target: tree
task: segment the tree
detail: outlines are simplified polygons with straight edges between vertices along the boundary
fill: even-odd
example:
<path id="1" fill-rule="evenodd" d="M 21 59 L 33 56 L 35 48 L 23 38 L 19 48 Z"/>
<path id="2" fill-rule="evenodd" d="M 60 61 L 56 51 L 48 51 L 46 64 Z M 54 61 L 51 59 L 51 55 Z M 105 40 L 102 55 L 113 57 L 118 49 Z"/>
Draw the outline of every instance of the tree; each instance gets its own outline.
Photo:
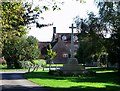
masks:
<path id="1" fill-rule="evenodd" d="M 50 69 L 52 60 L 53 60 L 56 55 L 57 55 L 55 51 L 52 50 L 52 47 L 50 43 L 49 45 L 49 49 L 47 49 L 47 52 L 46 59 L 50 60 L 49 61 L 49 71 Z"/>
<path id="2" fill-rule="evenodd" d="M 26 34 L 27 32 L 25 27 L 27 26 L 27 28 L 28 28 L 30 24 L 35 23 L 36 23 L 36 27 L 38 23 L 40 28 L 43 27 L 48 26 L 50 26 L 46 24 L 44 25 L 45 24 L 40 24 L 35 21 L 39 18 L 40 13 L 42 13 L 42 9 L 41 9 L 38 7 L 33 8 L 32 6 L 33 5 L 29 3 L 17 2 L 2 2 L 0 6 L 1 10 L 1 12 L 2 12 L 0 17 L 1 19 L 2 27 L 1 32 L 2 30 L 2 44 L 6 43 L 8 38 L 13 36 L 17 36 L 21 37 L 21 36 Z"/>
<path id="3" fill-rule="evenodd" d="M 120 1 L 113 1 L 109 2 L 97 2 L 97 4 L 99 8 L 99 13 L 102 23 L 105 27 L 107 31 L 111 32 L 111 35 L 109 39 L 108 38 L 108 42 L 109 44 L 107 49 L 109 54 L 108 53 L 109 61 L 110 59 L 113 63 L 115 60 L 118 64 L 118 71 L 120 74 L 120 55 L 119 57 L 120 53 Z"/>
<path id="4" fill-rule="evenodd" d="M 19 62 L 15 60 L 19 60 L 19 57 L 18 56 L 14 57 L 13 58 L 13 54 L 16 55 L 17 51 L 16 51 L 17 49 L 18 51 L 19 47 L 20 46 L 19 43 L 22 37 L 27 34 L 26 28 L 30 27 L 29 25 L 33 23 L 36 23 L 36 26 L 40 28 L 43 27 L 51 25 L 49 24 L 38 24 L 40 23 L 36 22 L 36 18 L 37 20 L 40 14 L 43 10 L 38 7 L 33 8 L 32 5 L 33 4 L 20 2 L 14 1 L 16 2 L 1 2 L 0 8 L 2 13 L 1 12 L 0 20 L 1 18 L 2 27 L 0 31 L 1 33 L 2 31 L 2 54 L 3 52 L 2 56 L 6 56 L 5 57 L 8 63 L 8 68 L 11 64 L 12 66 L 12 59 L 14 64 L 16 62 Z M 30 51 L 31 54 L 28 55 L 26 54 L 29 59 L 32 58 L 30 57 L 32 56 L 30 55 L 34 56 L 35 59 L 37 57 L 35 56 L 37 53 L 34 55 L 33 55 L 34 49 L 33 52 L 31 50 L 27 49 L 29 50 L 26 49 L 27 50 L 23 50 L 23 53 L 27 51 L 29 52 Z M 47 9 L 48 11 L 48 7 L 46 6 L 41 7 L 46 11 Z M 27 40 L 23 41 L 27 44 L 27 42 L 30 42 L 30 40 L 28 39 L 29 41 L 25 41 Z M 57 7 L 53 7 L 53 11 L 54 10 L 58 7 L 56 6 Z M 30 45 L 28 45 L 28 49 L 29 48 Z M 25 57 L 23 58 L 22 56 L 22 59 L 25 59 Z M 15 48 L 13 48 L 13 46 L 15 47 Z M 17 56 L 19 54 L 18 52 Z M 18 65 L 18 63 L 15 64 Z M 24 47 L 26 48 L 25 45 Z M 33 47 L 32 45 L 31 48 Z M 16 48 L 17 47 L 18 47 L 18 48 L 18 49 Z M 12 47 L 13 49 L 12 51 Z"/>
<path id="5" fill-rule="evenodd" d="M 25 37 L 17 37 L 15 36 L 10 39 L 8 41 L 7 45 L 4 45 L 5 51 L 4 49 L 3 54 L 7 62 L 8 69 L 9 68 L 21 68 L 20 60 L 21 61 L 31 61 L 35 59 L 39 59 L 40 57 L 40 52 L 38 46 L 38 40 L 32 36 L 27 37 L 29 38 Z"/>
<path id="6" fill-rule="evenodd" d="M 21 35 L 26 34 L 26 32 L 24 28 L 24 21 L 22 16 L 25 10 L 24 9 L 23 7 L 22 9 L 22 3 L 14 2 L 15 3 L 6 2 L 2 2 L 1 6 L 0 4 L 1 8 L 1 12 L 2 10 L 1 16 L 2 30 L 1 28 L 2 32 L 2 44 L 3 44 L 7 43 L 7 39 L 13 36 L 23 36 Z"/>
<path id="7" fill-rule="evenodd" d="M 10 35 L 17 36 L 21 36 L 27 33 L 25 26 L 28 26 L 33 23 L 36 23 L 36 27 L 42 28 L 41 27 L 51 26 L 53 24 L 40 24 L 36 21 L 39 17 L 41 13 L 45 10 L 46 12 L 49 9 L 50 5 L 49 6 L 45 5 L 44 5 L 41 7 L 36 6 L 35 8 L 31 6 L 33 5 L 32 4 L 27 2 L 26 3 L 14 1 L 15 2 L 1 2 L 0 8 L 1 10 L 1 17 L 0 15 L 2 30 L 1 28 L 2 34 L 2 44 L 4 45 L 8 38 L 13 36 Z M 54 1 L 54 5 L 50 6 L 54 9 L 52 10 L 61 9 L 57 6 L 57 2 L 56 4 L 54 0 L 53 3 Z"/>
<path id="8" fill-rule="evenodd" d="M 9 56 L 14 54 L 15 55 L 14 53 L 15 51 L 13 52 L 13 50 L 16 50 L 16 48 L 13 48 L 13 46 L 12 45 L 14 45 L 14 47 L 16 46 L 16 44 L 19 44 L 19 38 L 22 37 L 23 35 L 26 35 L 27 32 L 25 27 L 27 24 L 29 24 L 30 21 L 32 21 L 33 19 L 31 19 L 31 17 L 27 16 L 27 14 L 25 12 L 26 10 L 25 7 L 28 7 L 29 6 L 29 4 L 26 4 L 26 6 L 25 7 L 23 7 L 23 3 L 22 2 L 3 2 L 1 3 L 0 8 L 1 8 L 1 11 L 2 12 L 0 17 L 1 18 L 2 28 L 1 28 L 1 31 L 2 31 L 2 45 L 3 47 L 2 47 L 2 52 L 4 57 L 4 55 L 8 63 L 8 66 L 10 66 L 9 63 L 11 63 L 12 66 L 11 60 L 13 60 L 13 61 L 15 63 L 16 61 L 15 60 L 16 60 L 16 57 L 14 57 L 11 59 L 11 56 Z M 10 53 L 8 55 L 6 55 L 7 53 Z M 7 53 L 6 53 L 6 50 L 8 50 Z M 18 65 L 18 63 L 15 64 Z M 18 41 L 16 39 L 18 39 Z M 13 50 L 11 48 L 13 48 Z M 9 59 L 8 57 L 10 57 Z M 15 42 L 15 41 L 17 41 Z M 26 16 L 26 17 L 25 16 Z M 31 20 L 30 20 L 31 19 Z M 11 50 L 10 49 L 11 49 Z M 6 53 L 6 54 L 5 53 Z M 9 62 L 10 61 L 10 62 Z"/>
<path id="9" fill-rule="evenodd" d="M 84 63 L 87 62 L 91 62 L 94 58 L 95 57 L 98 59 L 96 60 L 99 64 L 98 65 L 100 66 L 100 57 L 106 53 L 106 48 L 104 44 L 104 37 L 101 31 L 102 31 L 103 27 L 102 27 L 99 19 L 100 18 L 96 17 L 92 12 L 88 14 L 88 19 L 81 19 L 78 17 L 75 18 L 75 22 L 79 30 L 79 46 L 80 46 L 77 52 L 77 55 L 76 55 L 79 61 L 80 62 Z"/>
<path id="10" fill-rule="evenodd" d="M 1 37 L 2 35 L 1 30 L 0 33 L 0 57 L 2 57 L 2 41 Z"/>
<path id="11" fill-rule="evenodd" d="M 40 57 L 40 51 L 38 45 L 38 41 L 35 37 L 31 36 L 28 36 L 27 40 L 28 44 L 27 54 L 26 58 L 27 56 L 27 60 L 33 60 L 41 58 Z"/>

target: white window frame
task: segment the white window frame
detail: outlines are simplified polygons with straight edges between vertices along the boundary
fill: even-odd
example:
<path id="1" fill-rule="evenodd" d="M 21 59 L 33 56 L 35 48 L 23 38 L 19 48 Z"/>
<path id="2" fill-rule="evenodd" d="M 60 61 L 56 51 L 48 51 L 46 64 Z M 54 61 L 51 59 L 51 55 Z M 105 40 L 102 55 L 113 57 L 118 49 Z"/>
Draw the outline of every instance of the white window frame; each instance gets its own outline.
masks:
<path id="1" fill-rule="evenodd" d="M 65 53 L 63 55 L 64 58 L 68 57 L 68 55 L 69 54 Z"/>

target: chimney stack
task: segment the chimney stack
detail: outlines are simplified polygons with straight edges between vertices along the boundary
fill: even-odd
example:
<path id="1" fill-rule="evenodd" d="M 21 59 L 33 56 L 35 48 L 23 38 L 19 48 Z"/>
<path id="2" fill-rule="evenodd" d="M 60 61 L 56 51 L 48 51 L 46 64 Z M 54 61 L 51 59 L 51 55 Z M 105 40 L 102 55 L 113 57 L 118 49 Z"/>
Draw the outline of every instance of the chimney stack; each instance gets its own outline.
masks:
<path id="1" fill-rule="evenodd" d="M 56 27 L 53 27 L 53 34 L 52 41 L 55 41 L 56 37 Z"/>
<path id="2" fill-rule="evenodd" d="M 53 27 L 53 34 L 56 34 L 56 27 Z"/>

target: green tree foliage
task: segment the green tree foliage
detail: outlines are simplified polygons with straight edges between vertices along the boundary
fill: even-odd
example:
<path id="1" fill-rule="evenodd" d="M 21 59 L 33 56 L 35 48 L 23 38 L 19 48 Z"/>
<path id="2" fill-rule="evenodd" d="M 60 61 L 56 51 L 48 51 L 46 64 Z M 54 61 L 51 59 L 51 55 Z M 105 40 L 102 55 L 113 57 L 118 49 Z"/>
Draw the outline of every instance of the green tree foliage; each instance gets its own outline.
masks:
<path id="1" fill-rule="evenodd" d="M 20 55 L 16 52 L 19 50 L 20 52 L 19 47 L 20 45 L 19 44 L 20 40 L 23 35 L 26 35 L 27 32 L 25 28 L 26 25 L 30 23 L 29 22 L 33 21 L 35 19 L 30 19 L 32 18 L 26 15 L 28 14 L 24 12 L 27 12 L 25 7 L 28 7 L 29 5 L 30 4 L 25 4 L 25 5 L 24 7 L 22 2 L 1 2 L 0 9 L 1 7 L 1 17 L 0 15 L 2 27 L 1 29 L 2 33 L 2 51 L 3 55 L 6 59 L 8 63 L 8 66 L 10 66 L 10 63 L 12 67 L 12 64 L 16 64 L 13 66 L 17 67 L 17 64 L 19 67 L 17 59 L 19 59 L 18 55 L 19 56 Z M 12 61 L 14 62 L 11 62 Z"/>
<path id="2" fill-rule="evenodd" d="M 6 60 L 7 60 L 7 65 L 9 69 L 11 66 L 15 68 L 19 68 L 21 67 L 20 62 L 21 61 L 31 61 L 35 59 L 39 59 L 40 57 L 40 52 L 38 46 L 38 40 L 32 36 L 27 37 L 29 38 L 23 37 L 18 37 L 14 36 L 16 37 L 12 37 L 12 39 L 9 39 L 7 45 L 4 45 L 3 54 Z"/>
<path id="3" fill-rule="evenodd" d="M 2 13 L 1 14 L 2 31 L 2 41 L 4 45 L 6 43 L 8 38 L 15 36 L 23 36 L 21 35 L 26 34 L 26 32 L 24 28 L 24 20 L 22 16 L 23 15 L 25 10 L 22 6 L 22 3 L 14 2 L 15 3 L 6 2 L 2 2 L 1 6 L 0 4 L 1 8 L 2 12 L 1 10 Z"/>
<path id="4" fill-rule="evenodd" d="M 0 33 L 0 57 L 2 57 L 2 41 L 1 37 L 2 35 L 1 30 Z"/>
<path id="5" fill-rule="evenodd" d="M 9 37 L 17 36 L 21 37 L 21 36 L 26 34 L 27 32 L 25 26 L 27 26 L 27 29 L 29 25 L 33 23 L 36 23 L 36 18 L 37 20 L 39 16 L 42 11 L 42 9 L 41 11 L 39 7 L 32 8 L 34 7 L 31 6 L 33 5 L 29 3 L 17 2 L 1 2 L 0 9 L 1 7 L 1 17 L 0 15 L 2 26 L 2 40 L 3 44 L 7 42 L 7 39 L 11 38 Z M 40 26 L 43 27 L 45 26 Z"/>
<path id="6" fill-rule="evenodd" d="M 120 53 L 120 1 L 112 1 L 110 2 L 97 2 L 99 9 L 99 14 L 102 21 L 102 24 L 105 26 L 106 30 L 111 32 L 111 35 L 107 42 L 108 43 L 107 47 L 109 55 L 108 55 L 110 62 L 111 60 L 114 64 L 114 62 L 118 62 L 119 66 L 119 73 L 120 71 L 120 55 L 119 57 Z"/>
<path id="7" fill-rule="evenodd" d="M 93 58 L 97 58 L 96 61 L 99 61 L 101 56 L 105 54 L 106 53 L 106 49 L 104 45 L 104 37 L 101 31 L 102 27 L 100 24 L 100 22 L 99 18 L 95 17 L 96 16 L 92 13 L 89 13 L 88 16 L 89 16 L 88 19 L 82 20 L 84 19 L 81 19 L 78 17 L 75 18 L 75 22 L 78 28 L 79 29 L 82 31 L 79 31 L 79 46 L 80 46 L 77 52 L 77 55 L 76 55 L 79 61 L 80 62 L 84 63 L 87 62 L 91 62 L 91 61 L 95 59 Z M 100 65 L 99 63 L 98 65 Z"/>
<path id="8" fill-rule="evenodd" d="M 53 51 L 52 48 L 51 44 L 49 44 L 49 49 L 47 49 L 47 59 L 51 59 L 50 60 L 54 59 L 55 55 L 56 57 L 56 52 Z"/>
<path id="9" fill-rule="evenodd" d="M 0 20 L 2 28 L 0 30 L 1 36 L 2 34 L 2 39 L 1 44 L 2 42 L 2 49 L 1 47 L 3 54 L 1 55 L 5 57 L 7 61 L 8 67 L 12 66 L 12 63 L 17 69 L 17 66 L 20 67 L 19 65 L 19 61 L 24 60 L 31 60 L 39 57 L 41 55 L 38 55 L 39 53 L 37 41 L 36 39 L 32 37 L 28 37 L 26 40 L 23 38 L 27 33 L 27 31 L 26 31 L 30 24 L 35 23 L 36 23 L 36 26 L 40 28 L 43 27 L 51 25 L 49 24 L 40 24 L 37 22 L 36 21 L 41 13 L 42 13 L 44 9 L 45 11 L 48 10 L 48 6 L 44 5 L 44 6 L 40 8 L 38 7 L 33 8 L 31 3 L 26 3 L 14 1 L 15 2 L 1 2 L 0 6 L 1 12 L 1 17 L 0 15 L 1 22 Z M 52 8 L 54 8 L 54 11 L 57 7 L 58 6 Z M 56 5 L 55 3 L 53 6 Z"/>
<path id="10" fill-rule="evenodd" d="M 38 41 L 35 37 L 31 36 L 30 35 L 27 39 L 28 45 L 28 49 L 27 54 L 28 52 L 27 57 L 28 58 L 27 61 L 28 59 L 31 60 L 40 58 L 40 51 L 38 47 Z"/>
<path id="11" fill-rule="evenodd" d="M 98 5 L 98 8 L 99 8 L 99 16 L 97 18 L 94 18 L 94 16 L 91 14 L 91 15 L 89 15 L 89 21 L 85 25 L 88 26 L 87 28 L 85 26 L 82 28 L 82 30 L 85 30 L 85 31 L 89 29 L 89 31 L 88 31 L 90 35 L 92 35 L 92 39 L 95 39 L 94 41 L 98 44 L 101 43 L 103 46 L 100 47 L 97 47 L 97 51 L 100 48 L 101 49 L 102 48 L 103 50 L 105 49 L 107 52 L 108 53 L 108 61 L 110 61 L 110 62 L 115 63 L 117 62 L 119 64 L 118 66 L 119 68 L 118 68 L 119 69 L 119 73 L 120 73 L 120 56 L 119 56 L 120 55 L 120 31 L 119 30 L 120 30 L 120 1 L 115 1 L 116 0 L 110 1 L 111 2 L 99 1 L 99 0 L 95 0 L 95 2 Z M 107 33 L 110 33 L 111 36 L 109 38 L 105 38 L 105 33 L 107 35 Z M 93 47 L 96 48 L 96 46 Z M 97 37 L 95 37 L 97 35 Z M 96 39 L 97 41 L 95 41 Z M 98 41 L 99 43 L 97 43 Z M 97 24 L 97 27 L 96 27 Z M 97 38 L 97 37 L 99 37 Z M 84 25 L 84 24 L 83 24 Z M 100 41 L 100 42 L 99 41 Z M 103 52 L 104 53 L 104 52 Z M 98 53 L 99 54 L 99 53 Z"/>
<path id="12" fill-rule="evenodd" d="M 46 59 L 50 60 L 49 61 L 49 71 L 50 69 L 50 65 L 55 56 L 57 55 L 55 51 L 52 50 L 52 47 L 50 43 L 49 45 L 49 49 L 47 49 L 47 52 Z"/>
<path id="13" fill-rule="evenodd" d="M 33 8 L 32 5 L 33 4 L 27 3 L 26 3 L 14 1 L 15 2 L 1 2 L 0 6 L 1 12 L 1 17 L 0 15 L 2 30 L 1 28 L 2 34 L 2 44 L 4 45 L 10 37 L 17 36 L 21 37 L 23 35 L 27 33 L 25 26 L 28 26 L 33 23 L 36 23 L 36 27 L 40 27 L 39 28 L 52 25 L 53 24 L 40 24 L 36 21 L 39 17 L 40 13 L 42 13 L 45 9 L 45 11 L 48 10 L 49 7 L 45 5 L 42 6 L 44 7 L 39 8 L 41 7 L 37 7 Z M 58 8 L 56 3 L 51 7 L 55 8 L 54 10 Z"/>

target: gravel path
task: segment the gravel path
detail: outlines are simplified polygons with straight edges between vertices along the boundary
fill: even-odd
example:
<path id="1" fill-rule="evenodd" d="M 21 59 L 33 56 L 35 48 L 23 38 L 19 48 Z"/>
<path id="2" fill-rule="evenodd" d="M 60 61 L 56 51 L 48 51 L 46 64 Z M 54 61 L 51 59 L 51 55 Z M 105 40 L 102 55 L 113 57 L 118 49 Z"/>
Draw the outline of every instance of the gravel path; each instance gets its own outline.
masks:
<path id="1" fill-rule="evenodd" d="M 23 78 L 23 73 L 24 75 L 25 71 L 19 71 L 15 72 L 0 72 L 0 78 L 1 76 L 0 83 L 0 91 L 50 91 L 46 88 L 42 87 L 38 85 Z"/>

